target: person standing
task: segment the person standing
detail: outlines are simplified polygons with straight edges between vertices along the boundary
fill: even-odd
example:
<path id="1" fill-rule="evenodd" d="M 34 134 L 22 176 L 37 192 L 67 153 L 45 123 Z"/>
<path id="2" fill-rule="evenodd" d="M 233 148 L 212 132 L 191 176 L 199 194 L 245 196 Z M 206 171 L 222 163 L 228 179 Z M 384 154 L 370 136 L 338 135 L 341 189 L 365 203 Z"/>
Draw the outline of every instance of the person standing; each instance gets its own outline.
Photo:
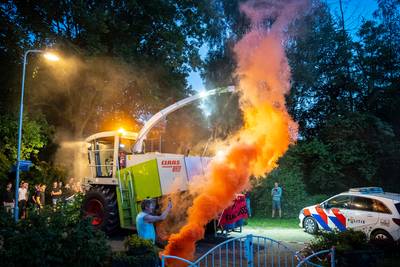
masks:
<path id="1" fill-rule="evenodd" d="M 53 206 L 56 206 L 62 194 L 61 186 L 60 188 L 56 181 L 54 182 L 53 185 L 52 191 L 51 192 L 52 202 Z"/>
<path id="2" fill-rule="evenodd" d="M 20 212 L 20 217 L 21 219 L 25 219 L 26 215 L 26 211 L 28 192 L 27 193 L 28 187 L 28 183 L 24 182 L 22 182 L 20 187 L 18 191 L 18 207 L 21 213 Z"/>
<path id="3" fill-rule="evenodd" d="M 272 218 L 276 217 L 275 216 L 275 210 L 278 210 L 279 214 L 279 218 L 281 218 L 281 205 L 282 189 L 277 182 L 274 183 L 274 187 L 271 191 L 272 201 Z"/>
<path id="4" fill-rule="evenodd" d="M 249 191 L 246 191 L 245 194 L 246 205 L 248 213 L 248 216 L 251 217 L 251 209 L 250 196 Z"/>
<path id="5" fill-rule="evenodd" d="M 137 228 L 138 236 L 144 239 L 151 240 L 155 245 L 156 235 L 154 224 L 155 222 L 164 220 L 167 216 L 172 207 L 171 201 L 169 199 L 168 205 L 164 212 L 160 216 L 153 215 L 155 207 L 155 201 L 151 199 L 144 199 L 141 204 L 142 211 L 137 215 L 136 220 L 136 224 Z"/>
<path id="6" fill-rule="evenodd" d="M 43 183 L 40 187 L 40 204 L 42 208 L 45 206 L 45 197 L 46 185 L 44 184 Z"/>
<path id="7" fill-rule="evenodd" d="M 41 208 L 40 195 L 41 187 L 40 189 L 40 184 L 36 184 L 35 187 L 35 191 L 33 196 L 32 197 L 32 198 L 34 205 L 36 211 L 39 211 Z"/>
<path id="8" fill-rule="evenodd" d="M 12 184 L 13 183 L 9 182 L 6 187 L 6 191 L 4 192 L 3 199 L 3 204 L 7 213 L 11 212 L 12 215 L 13 213 L 13 211 L 15 202 L 14 193 L 12 189 Z"/>
<path id="9" fill-rule="evenodd" d="M 80 181 L 77 181 L 74 186 L 73 189 L 74 192 L 77 193 L 84 193 L 84 190 L 83 189 Z"/>

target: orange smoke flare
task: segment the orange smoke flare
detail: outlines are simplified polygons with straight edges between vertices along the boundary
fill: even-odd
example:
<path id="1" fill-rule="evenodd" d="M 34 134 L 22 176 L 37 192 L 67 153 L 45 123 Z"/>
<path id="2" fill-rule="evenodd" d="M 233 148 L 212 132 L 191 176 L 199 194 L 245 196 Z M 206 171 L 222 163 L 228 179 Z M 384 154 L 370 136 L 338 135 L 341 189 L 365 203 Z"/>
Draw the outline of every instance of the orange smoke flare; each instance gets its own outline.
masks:
<path id="1" fill-rule="evenodd" d="M 190 260 L 194 258 L 195 242 L 204 237 L 204 227 L 210 220 L 215 219 L 227 207 L 232 203 L 236 193 L 240 192 L 249 187 L 249 179 L 250 175 L 261 176 L 275 168 L 278 160 L 285 152 L 297 136 L 297 126 L 286 111 L 284 95 L 289 91 L 290 87 L 289 79 L 290 75 L 288 63 L 284 52 L 282 31 L 287 25 L 294 12 L 299 9 L 298 1 L 289 1 L 288 5 L 276 5 L 273 10 L 263 9 L 261 4 L 266 1 L 250 1 L 240 7 L 252 20 L 253 30 L 247 34 L 235 46 L 238 62 L 237 73 L 240 79 L 240 102 L 245 124 L 241 130 L 227 142 L 223 155 L 214 158 L 211 163 L 207 174 L 208 180 L 202 191 L 195 199 L 192 206 L 189 210 L 187 224 L 176 234 L 171 235 L 164 254 L 177 256 Z M 275 22 L 269 31 L 259 30 L 258 23 L 274 15 Z M 174 260 L 167 260 L 167 266 L 187 266 Z"/>

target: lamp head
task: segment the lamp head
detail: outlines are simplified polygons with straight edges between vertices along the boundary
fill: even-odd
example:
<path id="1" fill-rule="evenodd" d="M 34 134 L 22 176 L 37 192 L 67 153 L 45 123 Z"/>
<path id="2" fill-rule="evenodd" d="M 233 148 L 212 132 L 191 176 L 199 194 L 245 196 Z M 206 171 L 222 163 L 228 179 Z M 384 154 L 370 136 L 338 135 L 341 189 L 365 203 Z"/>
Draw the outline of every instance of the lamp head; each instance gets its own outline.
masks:
<path id="1" fill-rule="evenodd" d="M 43 56 L 48 60 L 54 62 L 58 61 L 60 60 L 59 56 L 58 56 L 55 54 L 50 52 L 46 52 Z"/>

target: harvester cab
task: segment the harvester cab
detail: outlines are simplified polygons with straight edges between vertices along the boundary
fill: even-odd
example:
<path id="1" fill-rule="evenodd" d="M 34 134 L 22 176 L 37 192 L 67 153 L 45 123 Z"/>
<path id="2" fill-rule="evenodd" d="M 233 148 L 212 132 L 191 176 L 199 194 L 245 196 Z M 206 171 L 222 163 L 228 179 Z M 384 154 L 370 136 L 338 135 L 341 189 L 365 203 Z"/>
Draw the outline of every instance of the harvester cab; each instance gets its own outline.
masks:
<path id="1" fill-rule="evenodd" d="M 126 156 L 132 154 L 130 150 L 137 138 L 137 133 L 126 131 L 121 129 L 117 131 L 100 132 L 89 137 L 86 140 L 90 174 L 87 181 L 90 184 L 110 184 L 117 185 L 117 169 L 124 168 Z"/>

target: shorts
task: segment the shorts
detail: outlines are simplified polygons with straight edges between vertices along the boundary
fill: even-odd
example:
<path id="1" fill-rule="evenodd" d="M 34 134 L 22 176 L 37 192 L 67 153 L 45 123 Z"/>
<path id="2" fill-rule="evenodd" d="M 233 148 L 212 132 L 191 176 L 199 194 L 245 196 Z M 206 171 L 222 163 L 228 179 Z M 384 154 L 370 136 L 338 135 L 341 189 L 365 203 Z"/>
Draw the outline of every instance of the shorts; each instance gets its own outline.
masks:
<path id="1" fill-rule="evenodd" d="M 7 213 L 9 213 L 13 214 L 14 208 L 14 203 L 12 202 L 5 202 L 4 206 Z"/>
<path id="2" fill-rule="evenodd" d="M 53 198 L 52 200 L 52 204 L 55 205 L 57 205 L 59 199 L 57 198 Z"/>
<path id="3" fill-rule="evenodd" d="M 272 203 L 272 209 L 275 210 L 277 209 L 278 210 L 282 209 L 281 208 L 281 201 L 279 200 L 273 200 Z"/>

